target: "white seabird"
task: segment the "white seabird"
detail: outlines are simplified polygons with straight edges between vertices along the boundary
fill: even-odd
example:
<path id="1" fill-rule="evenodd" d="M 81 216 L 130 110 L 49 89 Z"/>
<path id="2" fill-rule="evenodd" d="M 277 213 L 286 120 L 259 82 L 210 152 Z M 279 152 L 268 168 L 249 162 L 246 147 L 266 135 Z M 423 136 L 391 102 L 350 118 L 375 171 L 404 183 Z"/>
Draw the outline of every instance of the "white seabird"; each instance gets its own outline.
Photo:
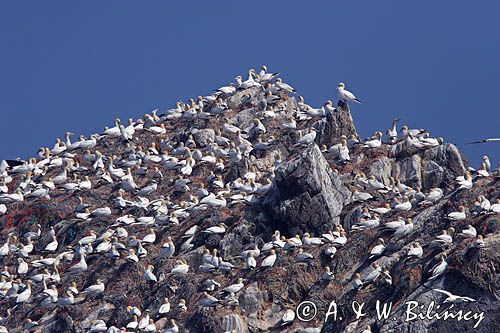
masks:
<path id="1" fill-rule="evenodd" d="M 346 103 L 350 102 L 354 102 L 361 103 L 361 102 L 358 98 L 357 99 L 353 93 L 347 90 L 345 90 L 345 84 L 342 82 L 340 82 L 337 88 L 339 99 Z"/>
<path id="2" fill-rule="evenodd" d="M 449 292 L 449 291 L 438 289 L 432 289 L 432 290 L 443 294 L 447 296 L 443 302 L 444 303 L 456 303 L 469 302 L 473 302 L 476 300 L 475 299 L 468 297 L 461 296 L 455 295 Z"/>

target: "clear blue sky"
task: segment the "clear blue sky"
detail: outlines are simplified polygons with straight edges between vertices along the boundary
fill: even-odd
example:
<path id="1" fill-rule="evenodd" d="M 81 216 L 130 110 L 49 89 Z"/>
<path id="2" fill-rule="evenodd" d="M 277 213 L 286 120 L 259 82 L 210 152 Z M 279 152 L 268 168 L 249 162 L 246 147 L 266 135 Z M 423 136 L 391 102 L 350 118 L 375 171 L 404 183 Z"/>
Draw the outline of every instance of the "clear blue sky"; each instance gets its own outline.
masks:
<path id="1" fill-rule="evenodd" d="M 376 130 L 385 130 L 396 115 L 412 128 L 425 128 L 435 135 L 457 144 L 476 168 L 482 155 L 488 153 L 495 166 L 500 157 L 500 144 L 464 146 L 467 141 L 500 135 L 499 117 L 500 111 L 500 1 L 462 1 L 458 0 L 408 1 L 76 1 L 4 1 L 0 1 L 0 159 L 32 156 L 40 146 L 52 147 L 55 139 L 68 130 L 87 135 L 113 123 L 114 118 L 138 117 L 156 108 L 167 109 L 178 100 L 208 93 L 251 68 L 266 64 L 270 70 L 282 72 L 285 81 L 293 85 L 309 104 L 319 105 L 336 96 L 336 84 L 341 80 L 365 103 L 352 107 L 358 131 L 364 137 Z"/>

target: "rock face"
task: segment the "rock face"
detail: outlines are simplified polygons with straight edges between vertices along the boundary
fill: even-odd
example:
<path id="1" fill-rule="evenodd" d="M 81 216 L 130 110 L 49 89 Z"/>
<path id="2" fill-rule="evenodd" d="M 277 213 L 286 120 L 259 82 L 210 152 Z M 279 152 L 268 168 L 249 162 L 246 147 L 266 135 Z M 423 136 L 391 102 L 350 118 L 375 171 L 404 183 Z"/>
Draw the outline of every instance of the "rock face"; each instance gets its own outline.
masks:
<path id="1" fill-rule="evenodd" d="M 294 97 L 281 91 L 273 92 L 275 101 L 266 99 L 269 87 L 253 87 L 227 95 L 221 93 L 217 112 L 207 118 L 196 119 L 182 116 L 163 122 L 166 133 L 158 134 L 137 127 L 133 140 L 124 144 L 118 137 L 102 136 L 90 150 L 95 155 L 97 150 L 105 157 L 102 171 L 82 149 L 63 156 L 70 168 L 68 182 L 75 178 L 80 184 L 87 175 L 93 184 L 90 189 L 67 190 L 57 185 L 50 193 L 50 197 L 28 197 L 41 183 L 59 175 L 64 167 L 43 167 L 47 160 L 38 159 L 31 176 L 15 173 L 0 175 L 11 194 L 18 188 L 27 193 L 23 201 L 8 202 L 0 218 L 0 292 L 0 324 L 13 333 L 26 332 L 27 317 L 40 324 L 33 332 L 103 332 L 94 326 L 100 321 L 107 327 L 124 327 L 134 319 L 126 310 L 129 305 L 148 310 L 158 332 L 168 332 L 173 318 L 180 332 L 195 333 L 321 332 L 363 332 L 369 324 L 371 332 L 486 332 L 497 332 L 500 325 L 500 215 L 496 212 L 482 209 L 476 201 L 488 199 L 492 202 L 500 198 L 499 173 L 484 178 L 475 174 L 472 189 L 459 191 L 455 178 L 466 174 L 468 166 L 458 149 L 452 144 L 442 143 L 432 147 L 414 147 L 406 137 L 374 149 L 356 145 L 349 147 L 350 160 L 341 162 L 320 146 L 331 148 L 341 142 L 341 136 L 357 136 L 352 117 L 346 106 L 327 113 L 326 117 L 308 117 Z M 444 310 L 446 296 L 432 289 L 440 289 L 478 300 L 472 303 L 453 304 L 453 309 L 485 314 L 476 329 L 476 320 L 437 319 L 406 321 L 406 303 L 417 302 L 425 307 L 434 302 Z M 155 182 L 157 190 L 138 199 L 137 190 L 124 192 L 126 207 L 113 207 L 124 179 L 114 176 L 112 185 L 101 180 L 102 173 L 107 171 L 112 155 L 116 166 L 132 173 L 139 190 Z M 73 305 L 64 305 L 49 301 L 42 282 L 32 283 L 32 297 L 22 305 L 16 304 L 17 293 L 26 289 L 26 282 L 47 269 L 50 275 L 46 282 L 62 299 L 73 282 L 80 291 Z M 316 303 L 317 315 L 308 322 L 298 318 L 284 324 L 282 315 L 295 311 L 304 300 Z M 91 209 L 111 206 L 111 216 L 76 217 L 80 200 Z M 137 262 L 127 259 L 129 249 L 138 250 L 137 240 L 142 241 L 154 229 L 156 241 L 140 243 L 147 252 Z M 224 208 L 201 204 L 202 188 L 227 200 Z M 409 233 L 398 235 L 385 224 L 400 219 L 413 223 Z M 312 127 L 318 131 L 315 142 L 307 146 L 296 146 L 298 139 Z M 394 305 L 388 319 L 377 319 L 376 300 Z M 70 276 L 69 271 L 81 258 L 80 251 L 86 251 L 88 270 Z M 87 295 L 81 291 L 96 283 L 97 277 L 107 285 L 103 294 Z M 109 237 L 116 247 L 126 247 L 112 258 L 111 251 L 96 250 Z M 462 232 L 471 225 L 484 240 L 484 247 Z M 262 252 L 255 255 L 256 269 L 245 269 L 248 250 L 257 250 Z M 438 187 L 443 191 L 443 197 L 432 202 L 423 200 L 430 190 Z M 375 210 L 387 206 L 392 210 L 380 214 L 379 226 L 367 227 L 364 223 L 376 220 Z M 465 206 L 466 219 L 451 220 L 447 215 L 460 207 Z M 354 202 L 352 188 L 371 194 L 372 199 Z M 430 279 L 442 256 L 448 266 L 441 276 Z M 205 291 L 220 301 L 213 307 L 201 306 Z M 159 256 L 171 237 L 176 252 L 170 257 Z M 338 317 L 324 320 L 332 300 L 337 301 Z M 261 267 L 272 248 L 277 254 L 273 267 Z M 358 318 L 352 310 L 353 301 L 363 304 L 366 315 Z M 145 281 L 145 269 L 152 264 L 158 282 Z M 241 277 L 245 286 L 233 295 L 223 289 L 237 283 Z M 412 204 L 411 210 L 396 211 L 396 206 L 406 196 Z M 409 250 L 418 243 L 424 249 L 421 257 L 408 257 Z M 47 252 L 44 247 L 52 241 L 52 227 L 58 242 L 57 251 Z M 374 272 L 375 263 L 386 274 L 371 282 L 365 280 Z M 166 316 L 157 313 L 166 296 L 172 308 Z M 97 237 L 90 248 L 81 244 L 82 238 L 89 236 L 91 229 Z M 190 266 L 186 274 L 171 272 L 181 260 Z M 29 263 L 28 273 L 18 274 L 18 266 L 21 256 Z M 267 128 L 265 133 L 251 132 L 257 118 Z M 382 238 L 386 247 L 381 255 L 370 255 Z M 438 241 L 437 236 L 447 229 L 453 242 Z M 218 158 L 215 162 L 195 157 L 195 149 L 205 157 L 212 153 Z M 357 272 L 365 283 L 359 290 L 352 285 Z M 55 265 L 40 265 L 41 258 L 59 258 Z M 27 257 L 21 250 L 29 244 L 28 237 L 33 240 L 33 250 Z M 368 181 L 371 176 L 385 188 L 376 190 Z M 296 128 L 282 127 L 292 118 L 298 119 Z M 240 127 L 240 133 L 223 130 L 227 124 Z M 209 232 L 208 228 L 223 224 L 225 232 Z M 185 167 L 191 157 L 195 160 L 190 174 Z M 231 143 L 217 142 L 217 136 L 225 136 Z M 297 235 L 303 245 L 289 245 Z M 327 280 L 326 267 L 330 268 L 335 277 Z M 314 244 L 306 244 L 306 232 L 314 239 Z M 396 185 L 397 181 L 412 189 L 400 190 Z M 156 148 L 159 152 L 156 161 L 151 156 Z M 247 149 L 245 140 L 251 142 L 253 148 Z M 345 245 L 339 235 L 346 232 Z M 277 235 L 287 238 L 285 246 Z M 11 283 L 19 284 L 17 292 Z M 210 104 L 203 109 L 210 113 Z"/>
<path id="2" fill-rule="evenodd" d="M 357 133 L 354 124 L 350 111 L 348 110 L 337 109 L 333 112 L 328 112 L 326 118 L 318 122 L 316 126 L 318 130 L 318 135 L 316 141 L 320 146 L 325 145 L 329 147 L 334 144 L 338 143 L 339 138 L 343 135 L 348 138 L 353 135 L 357 137 Z"/>
<path id="3" fill-rule="evenodd" d="M 274 180 L 274 190 L 264 202 L 277 224 L 284 227 L 291 235 L 300 234 L 313 230 L 327 230 L 339 222 L 338 218 L 344 205 L 349 202 L 350 192 L 344 185 L 340 179 L 332 170 L 323 156 L 317 145 L 312 145 L 287 162 L 282 164 L 276 171 L 276 176 Z"/>
<path id="4" fill-rule="evenodd" d="M 463 159 L 457 148 L 451 144 L 446 144 L 427 149 L 421 149 L 407 148 L 406 142 L 395 144 L 388 154 L 377 156 L 373 159 L 363 153 L 357 156 L 358 161 L 369 161 L 368 165 L 363 170 L 388 184 L 391 178 L 400 180 L 400 181 L 412 187 L 424 190 L 428 190 L 435 187 L 448 188 L 452 187 L 456 177 L 464 174 L 467 169 Z"/>

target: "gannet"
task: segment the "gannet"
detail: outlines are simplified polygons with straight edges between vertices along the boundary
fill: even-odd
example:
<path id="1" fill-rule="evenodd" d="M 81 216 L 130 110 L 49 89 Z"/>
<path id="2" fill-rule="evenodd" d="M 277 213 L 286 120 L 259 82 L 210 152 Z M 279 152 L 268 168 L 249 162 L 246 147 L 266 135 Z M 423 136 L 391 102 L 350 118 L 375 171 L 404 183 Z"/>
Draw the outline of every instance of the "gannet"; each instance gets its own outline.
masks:
<path id="1" fill-rule="evenodd" d="M 416 242 L 412 243 L 408 252 L 407 256 L 410 257 L 414 256 L 418 258 L 421 258 L 423 254 L 423 250 L 419 243 L 420 242 Z"/>
<path id="2" fill-rule="evenodd" d="M 374 190 L 384 190 L 388 188 L 382 183 L 375 178 L 375 176 L 371 175 L 373 176 L 370 176 L 367 182 L 369 187 L 370 187 Z"/>
<path id="3" fill-rule="evenodd" d="M 226 225 L 223 223 L 221 223 L 217 226 L 210 227 L 202 231 L 203 233 L 214 234 L 221 234 L 226 232 Z"/>
<path id="4" fill-rule="evenodd" d="M 168 328 L 163 331 L 165 333 L 179 333 L 179 329 L 177 325 L 176 324 L 174 319 L 170 319 L 170 321 L 171 327 Z"/>
<path id="5" fill-rule="evenodd" d="M 57 304 L 63 306 L 74 304 L 75 300 L 73 293 L 69 290 L 67 290 L 65 294 L 66 294 L 66 297 L 59 298 L 57 301 Z"/>
<path id="6" fill-rule="evenodd" d="M 175 252 L 175 246 L 173 242 L 172 241 L 171 236 L 168 236 L 167 238 L 167 242 L 163 244 L 159 254 L 160 258 L 161 257 L 169 258 L 173 256 Z"/>
<path id="7" fill-rule="evenodd" d="M 474 247 L 483 248 L 485 245 L 483 238 L 483 236 L 482 235 L 478 235 L 477 234 L 476 239 L 474 243 Z"/>
<path id="8" fill-rule="evenodd" d="M 238 293 L 244 286 L 243 282 L 243 278 L 238 278 L 238 282 L 227 287 L 223 289 L 225 292 L 230 293 Z"/>
<path id="9" fill-rule="evenodd" d="M 247 255 L 247 257 L 245 259 L 245 269 L 250 270 L 254 269 L 256 266 L 256 261 L 252 252 L 248 252 Z"/>
<path id="10" fill-rule="evenodd" d="M 338 85 L 337 89 L 339 98 L 342 101 L 346 103 L 350 102 L 354 102 L 361 103 L 361 101 L 355 97 L 355 95 L 351 92 L 347 90 L 345 90 L 345 84 L 342 82 L 341 81 Z"/>
<path id="11" fill-rule="evenodd" d="M 47 244 L 44 250 L 44 251 L 49 252 L 55 252 L 58 246 L 58 242 L 56 237 L 54 235 L 51 242 Z"/>
<path id="12" fill-rule="evenodd" d="M 397 141 L 398 136 L 397 125 L 398 121 L 402 119 L 397 118 L 395 119 L 393 119 L 391 127 L 391 129 L 388 129 L 386 133 L 390 143 L 395 143 L 393 142 Z"/>
<path id="13" fill-rule="evenodd" d="M 103 282 L 99 279 L 97 279 L 96 284 L 88 287 L 83 290 L 82 293 L 91 294 L 99 294 L 104 292 L 105 288 L 105 286 Z"/>
<path id="14" fill-rule="evenodd" d="M 90 216 L 99 217 L 103 217 L 111 215 L 111 209 L 108 207 L 100 207 L 102 208 L 97 208 L 92 211 L 90 215 Z"/>
<path id="15" fill-rule="evenodd" d="M 447 218 L 453 221 L 455 221 L 462 220 L 466 218 L 465 207 L 463 206 L 459 206 L 458 209 L 458 211 L 447 214 Z"/>
<path id="16" fill-rule="evenodd" d="M 261 264 L 261 267 L 272 267 L 276 261 L 277 257 L 275 252 L 273 248 L 271 251 L 271 254 L 264 259 Z"/>
<path id="17" fill-rule="evenodd" d="M 173 274 L 185 274 L 187 273 L 189 269 L 189 265 L 184 261 L 183 260 L 179 260 L 174 268 L 173 267 L 170 273 Z"/>
<path id="18" fill-rule="evenodd" d="M 306 262 L 315 258 L 313 256 L 311 253 L 305 252 L 304 251 L 302 248 L 299 248 L 299 250 L 296 256 L 297 261 L 300 262 Z"/>
<path id="19" fill-rule="evenodd" d="M 171 306 L 168 298 L 166 296 L 163 300 L 163 302 L 158 311 L 158 312 L 160 315 L 164 315 L 170 312 L 170 310 Z"/>
<path id="20" fill-rule="evenodd" d="M 475 299 L 467 297 L 457 296 L 459 295 L 454 295 L 451 293 L 445 290 L 437 289 L 432 289 L 432 290 L 443 294 L 447 296 L 447 298 L 442 302 L 445 303 L 456 303 L 469 302 L 473 302 L 476 300 Z"/>
<path id="21" fill-rule="evenodd" d="M 314 142 L 316 138 L 317 132 L 317 130 L 313 127 L 311 127 L 310 130 L 311 131 L 307 134 L 302 136 L 295 145 L 295 146 L 302 145 L 308 145 Z"/>
<path id="22" fill-rule="evenodd" d="M 220 300 L 219 300 L 213 296 L 210 295 L 206 292 L 203 293 L 204 297 L 205 298 L 200 299 L 199 304 L 203 307 L 215 307 L 221 304 Z"/>
<path id="23" fill-rule="evenodd" d="M 261 82 L 265 82 L 270 81 L 274 78 L 280 74 L 278 73 L 268 73 L 267 71 L 267 67 L 263 65 L 262 67 L 261 65 L 261 69 L 258 75 L 258 80 Z"/>
<path id="24" fill-rule="evenodd" d="M 478 140 L 480 141 L 469 142 L 468 144 L 474 144 L 490 142 L 500 142 L 500 138 L 487 138 L 489 139 Z"/>
<path id="25" fill-rule="evenodd" d="M 139 258 L 136 254 L 135 248 L 134 250 L 133 248 L 128 250 L 128 254 L 126 258 L 127 261 L 135 263 L 139 262 Z"/>
<path id="26" fill-rule="evenodd" d="M 500 213 L 500 199 L 496 199 L 494 205 L 493 203 L 490 207 L 490 211 L 493 213 Z"/>
<path id="27" fill-rule="evenodd" d="M 470 190 L 472 187 L 472 177 L 468 171 L 467 171 L 464 176 L 459 176 L 456 178 L 455 179 L 460 185 L 459 190 L 463 189 Z"/>
<path id="28" fill-rule="evenodd" d="M 107 126 L 102 134 L 107 136 L 116 137 L 120 136 L 120 119 L 118 118 L 116 118 L 114 124 L 115 122 L 115 126 L 107 129 Z"/>
<path id="29" fill-rule="evenodd" d="M 371 265 L 373 269 L 363 280 L 363 285 L 365 285 L 375 281 L 380 275 L 382 271 L 382 269 L 379 264 L 375 262 Z"/>
<path id="30" fill-rule="evenodd" d="M 480 206 L 482 210 L 486 212 L 490 211 L 491 207 L 491 203 L 484 195 L 480 195 L 478 198 L 479 203 L 480 201 Z"/>
<path id="31" fill-rule="evenodd" d="M 355 188 L 352 188 L 352 200 L 355 201 L 365 201 L 373 198 L 371 194 L 363 192 L 359 192 L 359 190 Z"/>
<path id="32" fill-rule="evenodd" d="M 31 281 L 27 280 L 29 281 L 26 281 L 26 288 L 22 292 L 18 294 L 16 298 L 16 302 L 17 304 L 22 303 L 27 303 L 31 296 Z"/>
<path id="33" fill-rule="evenodd" d="M 138 326 L 138 316 L 134 314 L 133 316 L 133 320 L 129 322 L 126 326 L 127 329 L 130 329 L 135 330 Z"/>
<path id="34" fill-rule="evenodd" d="M 362 287 L 363 283 L 361 279 L 361 274 L 358 272 L 356 272 L 353 279 L 352 284 L 355 289 L 358 289 Z"/>
<path id="35" fill-rule="evenodd" d="M 435 203 L 441 199 L 444 195 L 443 190 L 440 188 L 432 188 L 426 197 L 426 201 L 430 201 L 431 203 Z"/>
<path id="36" fill-rule="evenodd" d="M 302 243 L 306 246 L 310 246 L 321 245 L 323 244 L 323 241 L 319 238 L 315 237 L 311 237 L 309 233 L 305 233 L 302 239 Z"/>
<path id="37" fill-rule="evenodd" d="M 428 279 L 431 280 L 432 280 L 436 278 L 444 273 L 448 265 L 445 259 L 446 258 L 444 254 L 441 254 L 440 257 L 440 262 L 431 270 L 432 276 Z"/>
<path id="38" fill-rule="evenodd" d="M 397 239 L 398 238 L 402 237 L 408 234 L 412 231 L 414 227 L 413 222 L 411 218 L 408 218 L 405 222 L 405 224 L 401 226 L 396 227 L 395 230 L 394 235 Z"/>
<path id="39" fill-rule="evenodd" d="M 368 148 L 376 148 L 380 147 L 382 143 L 381 140 L 382 135 L 381 132 L 375 132 L 373 138 L 364 142 L 363 147 Z"/>
<path id="40" fill-rule="evenodd" d="M 295 311 L 290 309 L 287 309 L 284 313 L 281 320 L 281 324 L 279 325 L 283 326 L 293 322 L 295 318 Z"/>
<path id="41" fill-rule="evenodd" d="M 369 260 L 370 259 L 381 255 L 385 249 L 385 245 L 384 239 L 380 238 L 378 238 L 377 241 L 377 245 L 374 246 L 370 252 Z"/>
<path id="42" fill-rule="evenodd" d="M 28 271 L 28 263 L 22 258 L 18 258 L 18 264 L 17 273 L 20 275 L 25 275 Z"/>
<path id="43" fill-rule="evenodd" d="M 288 93 L 292 93 L 295 92 L 295 89 L 289 85 L 283 82 L 281 78 L 277 78 L 274 84 L 274 86 L 275 86 L 281 90 L 282 90 Z"/>
<path id="44" fill-rule="evenodd" d="M 447 230 L 442 230 L 442 233 L 436 237 L 435 241 L 439 243 L 452 243 L 453 241 L 452 234 L 454 233 L 455 229 L 452 227 L 451 227 Z"/>
<path id="45" fill-rule="evenodd" d="M 391 204 L 387 203 L 382 207 L 370 208 L 370 210 L 380 215 L 386 214 L 387 213 L 391 211 L 390 205 Z"/>
<path id="46" fill-rule="evenodd" d="M 80 254 L 80 261 L 76 264 L 70 267 L 66 272 L 67 273 L 71 275 L 74 274 L 78 274 L 87 270 L 88 268 L 87 264 L 85 260 L 85 255 L 82 251 Z"/>
<path id="47" fill-rule="evenodd" d="M 403 198 L 403 202 L 398 203 L 394 206 L 394 210 L 399 211 L 407 211 L 411 210 L 412 206 L 411 202 L 409 201 L 408 197 L 404 196 Z"/>
<path id="48" fill-rule="evenodd" d="M 144 272 L 144 276 L 146 280 L 146 281 L 151 282 L 156 282 L 158 281 L 157 278 L 153 273 L 154 267 L 153 265 L 148 265 L 145 271 Z"/>

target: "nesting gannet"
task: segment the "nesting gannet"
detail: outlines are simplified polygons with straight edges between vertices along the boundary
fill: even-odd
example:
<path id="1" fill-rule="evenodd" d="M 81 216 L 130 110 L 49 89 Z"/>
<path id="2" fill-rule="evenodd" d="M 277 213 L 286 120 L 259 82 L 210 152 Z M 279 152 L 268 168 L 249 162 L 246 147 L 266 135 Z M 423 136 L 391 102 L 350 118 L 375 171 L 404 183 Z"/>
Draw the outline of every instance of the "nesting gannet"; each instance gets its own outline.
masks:
<path id="1" fill-rule="evenodd" d="M 313 256 L 311 253 L 305 252 L 304 251 L 302 248 L 299 248 L 299 250 L 296 256 L 297 261 L 300 262 L 306 262 L 311 260 L 315 258 Z"/>
<path id="2" fill-rule="evenodd" d="M 413 243 L 412 243 L 409 250 L 407 254 L 408 257 L 410 257 L 414 256 L 418 258 L 421 258 L 423 254 L 423 250 L 419 243 L 420 242 L 415 242 Z"/>
<path id="3" fill-rule="evenodd" d="M 274 84 L 274 86 L 278 88 L 280 90 L 284 91 L 288 93 L 292 93 L 295 92 L 295 89 L 289 85 L 283 82 L 283 81 L 281 78 L 277 78 Z"/>
<path id="4" fill-rule="evenodd" d="M 28 303 L 28 301 L 30 298 L 32 293 L 31 286 L 31 281 L 26 281 L 26 286 L 25 290 L 18 294 L 16 298 L 16 302 L 17 304 L 22 303 Z"/>
<path id="5" fill-rule="evenodd" d="M 392 124 L 390 129 L 388 129 L 386 133 L 390 143 L 394 143 L 397 139 L 398 137 L 397 124 L 400 119 L 398 118 L 394 119 L 393 118 Z"/>
<path id="6" fill-rule="evenodd" d="M 447 268 L 448 265 L 445 259 L 446 258 L 444 254 L 441 254 L 440 258 L 440 262 L 435 266 L 434 267 L 431 272 L 432 274 L 429 280 L 432 280 L 443 274 Z"/>
<path id="7" fill-rule="evenodd" d="M 297 146 L 300 145 L 308 145 L 314 142 L 316 138 L 317 134 L 317 130 L 313 127 L 311 127 L 310 130 L 311 131 L 307 134 L 302 136 L 295 145 Z"/>
<path id="8" fill-rule="evenodd" d="M 99 294 L 104 292 L 105 288 L 105 286 L 103 282 L 99 279 L 97 279 L 96 284 L 88 287 L 83 290 L 82 293 L 89 294 Z"/>
<path id="9" fill-rule="evenodd" d="M 261 267 L 271 267 L 275 264 L 277 257 L 275 252 L 273 248 L 271 251 L 271 254 L 264 259 L 261 264 Z"/>
<path id="10" fill-rule="evenodd" d="M 412 206 L 411 202 L 410 202 L 408 197 L 404 196 L 403 198 L 403 202 L 399 202 L 394 206 L 394 210 L 399 211 L 407 211 L 411 210 Z"/>
<path id="11" fill-rule="evenodd" d="M 474 247 L 481 248 L 483 248 L 485 245 L 484 240 L 482 235 L 478 235 L 477 234 L 476 239 L 474 243 Z"/>
<path id="12" fill-rule="evenodd" d="M 461 186 L 457 189 L 461 190 L 463 189 L 470 190 L 472 187 L 472 177 L 469 172 L 466 172 L 464 176 L 459 176 L 456 178 L 455 179 L 458 183 Z"/>
<path id="13" fill-rule="evenodd" d="M 204 298 L 200 299 L 199 304 L 203 307 L 215 307 L 221 304 L 221 301 L 215 297 L 210 295 L 206 292 L 204 292 Z"/>
<path id="14" fill-rule="evenodd" d="M 490 207 L 490 211 L 493 213 L 500 213 L 500 199 L 496 199 L 494 203 Z"/>
<path id="15" fill-rule="evenodd" d="M 319 238 L 315 237 L 311 237 L 309 233 L 305 233 L 302 239 L 302 244 L 306 246 L 311 246 L 322 245 L 323 243 L 323 241 Z"/>
<path id="16" fill-rule="evenodd" d="M 450 220 L 455 221 L 462 220 L 466 218 L 465 207 L 463 206 L 459 206 L 458 209 L 458 211 L 447 214 L 447 218 Z"/>
<path id="17" fill-rule="evenodd" d="M 183 260 L 179 260 L 174 268 L 173 267 L 170 273 L 173 274 L 185 274 L 187 273 L 189 269 L 189 265 L 184 261 Z"/>
<path id="18" fill-rule="evenodd" d="M 144 272 L 144 276 L 146 280 L 146 281 L 151 282 L 156 282 L 158 281 L 156 276 L 155 276 L 153 272 L 154 268 L 154 266 L 149 264 Z"/>
<path id="19" fill-rule="evenodd" d="M 227 287 L 223 289 L 225 292 L 230 293 L 238 293 L 244 286 L 243 282 L 243 278 L 238 278 L 238 282 Z"/>
<path id="20" fill-rule="evenodd" d="M 58 242 L 56 237 L 54 236 L 52 236 L 52 241 L 46 245 L 44 251 L 49 252 L 55 252 L 57 249 L 59 243 Z"/>
<path id="21" fill-rule="evenodd" d="M 363 280 L 363 285 L 365 285 L 375 281 L 380 275 L 382 271 L 382 270 L 381 266 L 377 263 L 374 263 L 371 265 L 373 269 Z"/>
<path id="22" fill-rule="evenodd" d="M 341 81 L 338 85 L 337 89 L 339 98 L 342 101 L 346 103 L 350 102 L 354 102 L 361 103 L 361 101 L 355 97 L 355 95 L 351 92 L 347 90 L 345 90 L 345 84 L 342 82 Z"/>
<path id="23" fill-rule="evenodd" d="M 370 252 L 369 260 L 370 259 L 381 255 L 385 249 L 385 243 L 383 238 L 378 238 L 377 241 L 377 245 L 374 246 Z"/>
<path id="24" fill-rule="evenodd" d="M 127 322 L 126 328 L 129 329 L 135 330 L 138 326 L 138 316 L 134 314 L 133 316 L 133 320 L 128 323 Z"/>
<path id="25" fill-rule="evenodd" d="M 270 81 L 274 78 L 280 74 L 278 73 L 269 73 L 267 70 L 267 68 L 264 64 L 261 68 L 260 72 L 258 74 L 258 80 L 261 82 L 265 82 Z"/>
<path id="26" fill-rule="evenodd" d="M 375 132 L 373 138 L 369 139 L 371 140 L 367 140 L 363 143 L 363 147 L 368 148 L 377 148 L 381 146 L 382 145 L 381 136 L 382 138 L 382 133 L 380 132 Z"/>
<path id="27" fill-rule="evenodd" d="M 174 319 L 170 319 L 170 325 L 172 325 L 168 328 L 164 329 L 163 333 L 179 333 L 179 329 L 177 325 L 176 324 Z"/>
<path id="28" fill-rule="evenodd" d="M 413 222 L 411 218 L 408 218 L 405 222 L 405 224 L 397 227 L 396 226 L 395 231 L 393 235 L 397 238 L 403 237 L 404 236 L 408 234 L 413 230 L 414 226 Z"/>
<path id="29" fill-rule="evenodd" d="M 452 243 L 453 241 L 452 234 L 454 233 L 455 229 L 452 227 L 451 227 L 447 229 L 449 230 L 442 230 L 442 233 L 436 237 L 435 241 L 439 243 Z"/>
<path id="30" fill-rule="evenodd" d="M 363 281 L 361 279 L 361 274 L 358 272 L 356 272 L 353 279 L 352 284 L 355 289 L 358 289 L 362 287 L 363 283 Z"/>
<path id="31" fill-rule="evenodd" d="M 202 231 L 203 233 L 214 234 L 221 234 L 226 232 L 226 225 L 223 223 L 221 223 L 217 226 L 210 227 Z"/>

